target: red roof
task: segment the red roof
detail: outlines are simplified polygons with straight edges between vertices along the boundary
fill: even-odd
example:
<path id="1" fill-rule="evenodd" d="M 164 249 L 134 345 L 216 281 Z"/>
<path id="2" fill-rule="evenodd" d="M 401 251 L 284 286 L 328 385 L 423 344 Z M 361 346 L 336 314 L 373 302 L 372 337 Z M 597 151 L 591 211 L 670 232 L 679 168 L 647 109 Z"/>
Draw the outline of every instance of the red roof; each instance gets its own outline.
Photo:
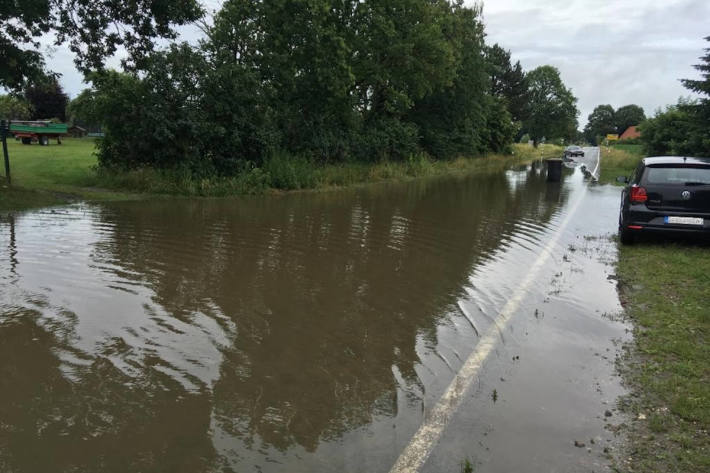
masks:
<path id="1" fill-rule="evenodd" d="M 625 130 L 623 134 L 619 137 L 619 140 L 633 139 L 641 137 L 641 133 L 637 130 L 637 126 L 631 126 Z"/>

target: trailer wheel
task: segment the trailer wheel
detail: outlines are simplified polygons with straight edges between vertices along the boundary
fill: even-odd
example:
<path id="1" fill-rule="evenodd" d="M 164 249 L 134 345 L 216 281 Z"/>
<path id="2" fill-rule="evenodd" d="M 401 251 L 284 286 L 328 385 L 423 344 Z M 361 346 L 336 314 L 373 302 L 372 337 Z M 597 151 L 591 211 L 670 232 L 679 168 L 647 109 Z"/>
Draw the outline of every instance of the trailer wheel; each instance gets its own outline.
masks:
<path id="1" fill-rule="evenodd" d="M 32 140 L 30 137 L 22 137 L 21 140 L 23 145 L 30 145 Z"/>
<path id="2" fill-rule="evenodd" d="M 49 143 L 49 137 L 45 135 L 40 135 L 39 138 L 39 144 L 43 146 L 47 146 Z"/>

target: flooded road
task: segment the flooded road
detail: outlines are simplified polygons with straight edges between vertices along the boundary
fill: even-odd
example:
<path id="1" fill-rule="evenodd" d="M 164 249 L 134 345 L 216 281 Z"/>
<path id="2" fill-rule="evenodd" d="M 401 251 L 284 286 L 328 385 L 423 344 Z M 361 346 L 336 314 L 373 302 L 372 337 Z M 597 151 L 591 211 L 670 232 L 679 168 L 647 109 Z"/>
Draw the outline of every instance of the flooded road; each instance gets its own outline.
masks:
<path id="1" fill-rule="evenodd" d="M 516 471 L 520 464 L 534 471 L 586 471 L 603 462 L 605 412 L 621 390 L 613 377 L 614 344 L 625 336 L 625 326 L 609 317 L 620 309 L 612 280 L 615 245 L 608 237 L 615 231 L 618 189 L 591 185 L 579 168 L 565 170 L 562 183 L 547 183 L 541 166 L 527 166 L 497 174 L 373 186 L 353 190 L 233 200 L 165 201 L 70 206 L 26 213 L 0 221 L 0 471 L 311 472 L 388 472 L 483 338 L 496 330 L 495 344 L 436 442 L 428 449 L 422 471 L 457 471 L 464 457 L 478 464 L 476 471 Z M 572 446 L 573 436 L 599 438 L 593 452 Z M 523 290 L 519 290 L 544 248 L 551 254 Z M 520 302 L 502 327 L 498 315 L 516 292 Z"/>

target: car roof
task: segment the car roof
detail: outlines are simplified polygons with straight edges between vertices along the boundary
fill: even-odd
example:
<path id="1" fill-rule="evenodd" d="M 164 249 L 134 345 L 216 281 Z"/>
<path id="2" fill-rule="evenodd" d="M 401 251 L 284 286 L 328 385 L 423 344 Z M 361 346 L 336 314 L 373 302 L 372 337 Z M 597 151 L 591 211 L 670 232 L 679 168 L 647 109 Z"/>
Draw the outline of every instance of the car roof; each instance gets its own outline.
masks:
<path id="1" fill-rule="evenodd" d="M 644 165 L 649 166 L 659 165 L 676 164 L 686 164 L 705 165 L 710 166 L 710 158 L 692 157 L 670 156 L 656 156 L 654 157 L 647 157 L 643 159 Z"/>

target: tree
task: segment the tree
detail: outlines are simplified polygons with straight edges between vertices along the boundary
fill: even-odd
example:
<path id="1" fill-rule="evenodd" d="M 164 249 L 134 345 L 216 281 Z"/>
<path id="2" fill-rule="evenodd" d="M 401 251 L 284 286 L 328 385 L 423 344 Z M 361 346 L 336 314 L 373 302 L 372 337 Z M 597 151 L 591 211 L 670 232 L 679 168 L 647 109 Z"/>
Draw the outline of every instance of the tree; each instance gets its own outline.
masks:
<path id="1" fill-rule="evenodd" d="M 685 88 L 705 96 L 702 100 L 706 103 L 710 101 L 710 48 L 705 48 L 706 55 L 700 57 L 702 63 L 694 66 L 694 67 L 701 72 L 703 79 L 699 80 L 683 79 L 681 81 Z M 710 41 L 710 36 L 703 38 L 707 41 Z"/>
<path id="2" fill-rule="evenodd" d="M 529 115 L 523 124 L 524 132 L 529 133 L 536 146 L 544 136 L 548 139 L 559 138 L 573 139 L 572 133 L 576 131 L 578 111 L 576 105 L 577 100 L 569 89 L 565 86 L 560 77 L 558 69 L 552 66 L 546 65 L 530 71 L 527 75 L 529 90 L 529 104 L 530 110 Z"/>
<path id="3" fill-rule="evenodd" d="M 145 61 L 145 69 L 139 78 L 136 74 L 108 71 L 94 74 L 90 77 L 96 88 L 94 96 L 97 116 L 102 117 L 105 136 L 99 143 L 98 159 L 101 166 L 129 169 L 146 165 L 156 168 L 179 168 L 206 174 L 213 172 L 208 134 L 211 124 L 206 120 L 202 96 L 203 71 L 207 68 L 203 57 L 187 44 L 173 45 L 168 51 L 153 54 Z"/>
<path id="4" fill-rule="evenodd" d="M 28 102 L 20 97 L 12 95 L 0 95 L 0 119 L 9 120 L 29 120 L 31 116 L 31 107 Z"/>
<path id="5" fill-rule="evenodd" d="M 62 121 L 65 120 L 66 109 L 69 99 L 56 79 L 51 78 L 27 87 L 24 93 L 26 100 L 31 104 L 33 112 L 32 119 L 47 119 L 56 118 Z"/>
<path id="6" fill-rule="evenodd" d="M 73 99 L 69 102 L 66 108 L 66 121 L 74 125 L 87 126 L 95 126 L 100 125 L 101 119 L 96 108 L 96 103 L 95 90 L 89 88 L 83 90 Z"/>
<path id="7" fill-rule="evenodd" d="M 620 107 L 614 114 L 614 122 L 617 134 L 623 134 L 629 127 L 638 125 L 646 119 L 645 113 L 642 107 L 634 104 L 631 104 Z"/>
<path id="8" fill-rule="evenodd" d="M 430 155 L 440 158 L 448 158 L 462 154 L 468 155 L 501 150 L 508 146 L 512 139 L 513 129 L 510 117 L 501 99 L 492 97 L 488 92 L 488 77 L 484 54 L 484 28 L 479 7 L 467 8 L 459 4 L 454 6 L 451 11 L 445 14 L 446 22 L 443 27 L 454 44 L 454 49 L 458 55 L 458 65 L 453 83 L 415 102 L 413 109 L 409 116 L 417 124 L 421 134 L 421 145 Z M 489 130 L 489 126 L 498 126 L 500 135 Z"/>
<path id="9" fill-rule="evenodd" d="M 698 80 L 683 79 L 682 82 L 685 87 L 701 96 L 700 100 L 694 103 L 685 103 L 678 106 L 689 114 L 691 121 L 691 127 L 689 131 L 689 140 L 692 144 L 692 153 L 696 155 L 710 156 L 710 48 L 706 48 L 704 56 L 700 57 L 702 62 L 694 67 L 701 72 L 702 79 Z M 704 39 L 710 42 L 710 35 Z"/>
<path id="10" fill-rule="evenodd" d="M 585 138 L 590 143 L 597 146 L 599 137 L 604 137 L 608 134 L 612 134 L 616 133 L 616 125 L 615 111 L 611 105 L 598 105 L 588 117 L 588 121 L 584 129 Z"/>
<path id="11" fill-rule="evenodd" d="M 385 157 L 401 159 L 418 150 L 420 129 L 410 115 L 415 105 L 451 86 L 456 76 L 458 61 L 454 30 L 456 23 L 450 16 L 452 8 L 459 8 L 462 3 L 439 0 L 426 1 L 418 0 L 384 0 L 379 2 L 357 2 L 353 19 L 358 30 L 362 32 L 353 38 L 353 72 L 355 80 L 353 91 L 361 117 L 363 130 L 357 138 L 356 147 L 364 152 L 362 156 L 374 159 Z"/>
<path id="12" fill-rule="evenodd" d="M 659 110 L 653 117 L 646 120 L 640 125 L 641 141 L 647 154 L 652 156 L 673 155 L 695 155 L 697 151 L 691 139 L 694 126 L 692 117 L 688 112 L 688 108 L 695 103 L 681 100 L 678 105 L 669 106 L 663 111 Z"/>
<path id="13" fill-rule="evenodd" d="M 485 35 L 480 6 L 466 7 L 463 0 L 384 0 L 376 2 L 349 0 L 226 0 L 198 49 L 181 45 L 145 56 L 138 72 L 95 74 L 95 99 L 103 119 L 106 136 L 100 146 L 99 161 L 102 166 L 180 168 L 193 172 L 229 175 L 254 167 L 268 166 L 273 156 L 324 161 L 405 159 L 422 150 L 437 158 L 505 150 L 516 131 L 504 97 L 491 94 L 484 50 Z M 68 109 L 73 114 L 81 108 L 79 100 Z"/>
<path id="14" fill-rule="evenodd" d="M 490 94 L 503 100 L 513 120 L 517 122 L 523 121 L 527 117 L 528 103 L 528 86 L 525 74 L 519 61 L 512 65 L 510 59 L 510 51 L 505 50 L 497 44 L 486 48 L 486 61 L 490 78 Z"/>
<path id="15" fill-rule="evenodd" d="M 28 81 L 36 80 L 45 75 L 43 58 L 39 50 L 41 36 L 54 32 L 54 45 L 67 43 L 74 54 L 77 67 L 84 72 L 102 68 L 105 58 L 112 56 L 119 46 L 125 48 L 128 53 L 127 65 L 138 65 L 148 52 L 152 51 L 154 38 L 175 38 L 172 26 L 185 24 L 201 17 L 202 10 L 197 0 L 188 0 L 177 2 L 161 0 L 136 0 L 128 2 L 121 0 L 36 0 L 0 2 L 0 86 L 18 90 Z"/>

